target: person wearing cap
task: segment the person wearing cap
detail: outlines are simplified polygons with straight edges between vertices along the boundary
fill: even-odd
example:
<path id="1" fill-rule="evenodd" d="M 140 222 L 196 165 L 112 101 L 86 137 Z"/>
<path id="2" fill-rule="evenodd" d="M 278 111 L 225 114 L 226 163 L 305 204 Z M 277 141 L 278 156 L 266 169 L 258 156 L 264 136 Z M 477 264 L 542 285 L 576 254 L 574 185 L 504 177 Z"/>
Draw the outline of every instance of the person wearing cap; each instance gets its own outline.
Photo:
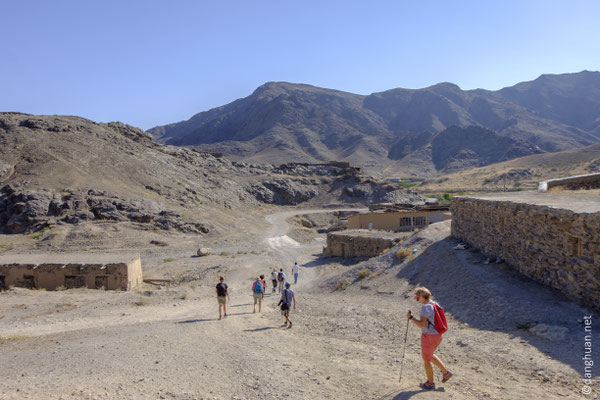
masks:
<path id="1" fill-rule="evenodd" d="M 296 302 L 294 292 L 290 288 L 291 284 L 287 280 L 285 283 L 285 289 L 283 289 L 280 301 L 282 315 L 284 315 L 285 319 L 284 327 L 289 324 L 288 328 L 292 328 L 292 322 L 289 318 L 290 308 L 293 303 L 293 309 L 296 310 Z"/>
<path id="2" fill-rule="evenodd" d="M 419 318 L 414 317 L 409 310 L 406 317 L 422 330 L 421 341 L 421 349 L 427 381 L 419 385 L 424 389 L 429 390 L 435 389 L 434 377 L 432 365 L 433 364 L 440 369 L 443 375 L 442 382 L 447 382 L 454 374 L 445 367 L 444 363 L 434 353 L 442 340 L 442 335 L 435 328 L 435 312 L 433 304 L 438 304 L 431 299 L 431 293 L 426 287 L 419 287 L 415 289 L 415 295 L 414 299 L 422 305 Z"/>

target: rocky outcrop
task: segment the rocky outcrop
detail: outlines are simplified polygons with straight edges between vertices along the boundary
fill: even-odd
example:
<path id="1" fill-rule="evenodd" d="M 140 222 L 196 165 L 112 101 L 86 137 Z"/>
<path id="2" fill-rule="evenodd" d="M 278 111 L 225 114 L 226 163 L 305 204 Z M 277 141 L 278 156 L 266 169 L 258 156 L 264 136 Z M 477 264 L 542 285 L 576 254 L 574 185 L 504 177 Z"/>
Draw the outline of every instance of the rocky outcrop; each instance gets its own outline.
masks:
<path id="1" fill-rule="evenodd" d="M 83 193 L 65 191 L 61 193 L 54 193 L 47 189 L 34 190 L 12 185 L 6 185 L 0 191 L 0 230 L 9 233 L 25 233 L 35 231 L 59 223 L 69 223 L 74 224 L 86 221 L 100 221 L 133 222 L 150 225 L 165 230 L 175 230 L 188 233 L 209 233 L 209 228 L 203 223 L 184 220 L 180 213 L 164 209 L 155 201 L 146 199 L 124 199 L 105 191 L 91 190 Z"/>
<path id="2" fill-rule="evenodd" d="M 296 205 L 300 203 L 316 197 L 319 193 L 316 187 L 308 187 L 297 181 L 290 179 L 273 179 L 255 183 L 249 186 L 248 191 L 255 196 L 257 200 L 264 203 L 280 205 Z M 304 182 L 309 184 L 312 182 Z"/>
<path id="3" fill-rule="evenodd" d="M 432 141 L 432 158 L 437 170 L 442 170 L 446 172 L 453 172 L 487 165 L 543 152 L 540 148 L 529 142 L 499 135 L 494 132 L 478 126 L 472 126 L 464 128 L 453 126 L 438 134 Z"/>

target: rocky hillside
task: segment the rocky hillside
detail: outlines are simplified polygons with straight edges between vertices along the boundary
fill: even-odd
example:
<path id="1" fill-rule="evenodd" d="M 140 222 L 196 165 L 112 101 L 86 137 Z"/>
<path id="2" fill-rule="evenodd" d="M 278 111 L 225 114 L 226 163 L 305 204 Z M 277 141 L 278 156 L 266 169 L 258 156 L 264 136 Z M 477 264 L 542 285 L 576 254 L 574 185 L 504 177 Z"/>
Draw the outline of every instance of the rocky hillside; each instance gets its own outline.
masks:
<path id="1" fill-rule="evenodd" d="M 449 174 L 436 178 L 423 181 L 415 188 L 422 192 L 462 192 L 485 191 L 518 190 L 536 190 L 540 181 L 575 175 L 579 175 L 595 173 L 600 173 L 600 143 L 578 149 L 553 153 L 538 154 Z"/>
<path id="2" fill-rule="evenodd" d="M 150 129 L 150 133 L 160 142 L 183 146 L 194 146 L 198 149 L 223 152 L 250 161 L 282 161 L 291 159 L 304 162 L 347 160 L 374 173 L 426 176 L 435 175 L 439 169 L 428 148 L 436 135 L 451 127 L 481 126 L 502 136 L 521 141 L 519 147 L 553 152 L 583 147 L 600 141 L 600 73 L 586 71 L 576 74 L 544 75 L 532 82 L 521 83 L 498 91 L 476 90 L 465 91 L 450 83 L 443 83 L 422 89 L 394 89 L 365 96 L 306 85 L 277 82 L 266 83 L 247 97 L 221 107 L 197 114 L 189 120 Z M 521 151 L 513 153 L 498 149 L 502 154 L 491 155 L 490 160 L 523 155 Z"/>
<path id="3" fill-rule="evenodd" d="M 99 124 L 82 118 L 61 116 L 37 116 L 13 113 L 0 113 L 0 232 L 19 233 L 42 229 L 57 224 L 74 224 L 103 221 L 126 222 L 143 229 L 168 230 L 204 234 L 220 231 L 220 226 L 234 223 L 236 217 L 264 204 L 317 206 L 348 203 L 367 204 L 372 202 L 391 201 L 405 202 L 422 201 L 420 196 L 371 178 L 348 166 L 286 164 L 281 166 L 248 164 L 229 160 L 218 155 L 177 147 L 160 145 L 152 140 L 151 136 L 139 129 L 120 123 Z"/>

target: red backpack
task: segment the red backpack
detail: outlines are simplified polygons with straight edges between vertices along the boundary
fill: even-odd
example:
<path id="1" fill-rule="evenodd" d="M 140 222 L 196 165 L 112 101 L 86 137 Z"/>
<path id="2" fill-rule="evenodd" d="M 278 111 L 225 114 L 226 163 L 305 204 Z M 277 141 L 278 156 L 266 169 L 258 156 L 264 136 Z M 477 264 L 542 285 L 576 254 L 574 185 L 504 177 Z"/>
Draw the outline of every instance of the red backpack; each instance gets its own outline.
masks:
<path id="1" fill-rule="evenodd" d="M 435 315 L 435 321 L 434 327 L 436 331 L 440 334 L 441 334 L 445 333 L 448 329 L 448 327 L 444 311 L 437 303 L 433 304 Z"/>

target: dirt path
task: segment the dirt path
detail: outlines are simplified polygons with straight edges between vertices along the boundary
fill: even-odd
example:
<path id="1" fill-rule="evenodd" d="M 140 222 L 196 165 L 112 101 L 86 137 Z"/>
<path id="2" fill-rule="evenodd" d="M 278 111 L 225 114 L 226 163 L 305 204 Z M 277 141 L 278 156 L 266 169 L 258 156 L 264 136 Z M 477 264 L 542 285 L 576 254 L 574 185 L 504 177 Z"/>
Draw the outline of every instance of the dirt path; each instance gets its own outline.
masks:
<path id="1" fill-rule="evenodd" d="M 511 294 L 520 299 L 530 288 L 483 269 L 470 264 L 466 253 L 453 252 L 449 242 L 443 240 L 422 249 L 422 253 L 407 267 L 382 257 L 352 267 L 315 261 L 322 244 L 318 241 L 304 246 L 286 237 L 286 219 L 298 211 L 267 216 L 270 227 L 264 235 L 248 239 L 260 254 L 229 258 L 202 280 L 172 288 L 142 292 L 67 291 L 51 292 L 17 290 L 2 294 L 0 330 L 1 399 L 129 399 L 447 399 L 586 399 L 578 393 L 578 376 L 568 357 L 551 349 L 555 344 L 514 334 L 508 321 L 495 330 L 483 325 L 476 309 L 459 304 L 463 296 L 449 296 L 460 289 L 466 298 L 478 295 L 467 288 L 495 274 L 492 294 L 497 298 L 516 285 L 519 290 Z M 405 325 L 404 310 L 415 307 L 411 294 L 413 286 L 423 282 L 436 289 L 449 311 L 451 329 L 445 336 L 439 354 L 455 372 L 457 377 L 434 392 L 422 392 L 417 385 L 423 378 L 418 329 L 410 327 L 402 385 L 397 385 Z M 291 316 L 295 327 L 286 330 L 277 306 L 278 295 L 266 294 L 261 313 L 252 313 L 251 278 L 279 264 L 289 274 L 293 261 L 320 266 L 302 268 L 299 282 L 295 289 L 299 307 Z M 331 291 L 320 285 L 323 280 L 365 265 L 384 272 L 345 291 Z M 214 289 L 217 275 L 224 273 L 233 292 L 228 318 L 218 320 Z M 557 302 L 551 312 L 579 312 L 577 308 Z M 440 279 L 450 283 L 448 295 L 428 268 L 435 268 Z M 448 234 L 440 231 L 435 240 Z M 513 312 L 525 315 L 517 306 Z M 457 269 L 445 271 L 442 265 Z"/>

